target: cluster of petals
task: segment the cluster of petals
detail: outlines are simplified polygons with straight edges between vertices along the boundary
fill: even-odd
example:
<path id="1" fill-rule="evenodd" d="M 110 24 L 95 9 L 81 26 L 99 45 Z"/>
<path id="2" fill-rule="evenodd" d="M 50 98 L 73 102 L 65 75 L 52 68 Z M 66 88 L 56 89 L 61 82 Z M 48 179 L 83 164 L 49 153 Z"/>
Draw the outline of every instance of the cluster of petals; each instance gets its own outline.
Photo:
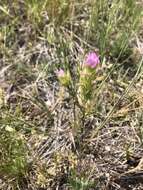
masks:
<path id="1" fill-rule="evenodd" d="M 65 73 L 63 69 L 61 69 L 57 71 L 56 74 L 59 78 L 62 77 L 66 76 L 65 75 Z"/>
<path id="2" fill-rule="evenodd" d="M 88 67 L 93 69 L 94 68 L 99 64 L 100 60 L 99 61 L 99 56 L 94 52 L 90 52 L 92 53 L 87 54 L 84 65 Z"/>

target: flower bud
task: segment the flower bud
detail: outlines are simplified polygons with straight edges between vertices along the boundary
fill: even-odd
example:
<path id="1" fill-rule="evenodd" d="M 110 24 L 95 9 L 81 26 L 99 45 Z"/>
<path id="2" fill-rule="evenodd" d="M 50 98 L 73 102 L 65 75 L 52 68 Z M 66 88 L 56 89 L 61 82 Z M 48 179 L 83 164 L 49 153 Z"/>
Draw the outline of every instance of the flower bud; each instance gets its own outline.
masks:
<path id="1" fill-rule="evenodd" d="M 62 69 L 58 70 L 56 73 L 58 78 L 60 82 L 63 86 L 68 86 L 70 84 L 71 80 L 70 73 L 68 71 L 66 72 Z"/>

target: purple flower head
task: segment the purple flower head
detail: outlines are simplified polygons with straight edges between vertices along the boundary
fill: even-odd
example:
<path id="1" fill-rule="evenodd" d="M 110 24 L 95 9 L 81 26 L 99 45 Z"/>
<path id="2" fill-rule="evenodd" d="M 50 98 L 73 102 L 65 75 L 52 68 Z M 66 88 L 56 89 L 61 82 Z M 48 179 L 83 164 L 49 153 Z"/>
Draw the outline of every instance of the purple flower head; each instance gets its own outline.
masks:
<path id="1" fill-rule="evenodd" d="M 86 58 L 85 61 L 85 66 L 87 66 L 91 68 L 95 68 L 97 64 L 98 65 L 100 61 L 99 58 L 99 56 L 94 52 L 90 52 L 92 53 L 88 53 Z"/>
<path id="2" fill-rule="evenodd" d="M 63 69 L 59 69 L 61 70 L 56 71 L 56 75 L 59 77 L 64 77 L 65 75 L 65 73 Z"/>

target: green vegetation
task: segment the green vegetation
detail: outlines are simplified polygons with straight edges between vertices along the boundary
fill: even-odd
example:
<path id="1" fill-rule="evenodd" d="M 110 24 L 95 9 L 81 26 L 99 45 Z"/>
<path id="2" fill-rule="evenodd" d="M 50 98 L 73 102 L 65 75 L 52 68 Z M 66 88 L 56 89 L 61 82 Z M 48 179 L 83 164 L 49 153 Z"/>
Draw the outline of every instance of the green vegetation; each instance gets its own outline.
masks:
<path id="1" fill-rule="evenodd" d="M 143 40 L 142 32 L 143 14 L 142 0 L 70 0 L 15 0 L 11 1 L 1 0 L 0 5 L 0 189 L 25 190 L 89 190 L 141 188 L 140 184 L 142 180 L 138 181 L 132 178 L 132 183 L 128 179 L 124 188 L 120 175 L 133 168 L 138 164 L 138 160 L 142 157 L 143 133 Z"/>

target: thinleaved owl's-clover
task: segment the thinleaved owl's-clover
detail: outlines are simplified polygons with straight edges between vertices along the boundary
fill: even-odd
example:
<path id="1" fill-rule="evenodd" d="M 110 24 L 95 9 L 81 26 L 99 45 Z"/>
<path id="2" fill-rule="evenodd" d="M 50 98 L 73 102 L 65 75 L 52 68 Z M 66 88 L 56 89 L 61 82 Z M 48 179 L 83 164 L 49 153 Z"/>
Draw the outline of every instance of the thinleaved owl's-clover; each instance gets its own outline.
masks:
<path id="1" fill-rule="evenodd" d="M 90 52 L 92 53 L 88 53 L 86 57 L 84 65 L 90 68 L 94 69 L 100 62 L 99 57 L 95 52 Z"/>

